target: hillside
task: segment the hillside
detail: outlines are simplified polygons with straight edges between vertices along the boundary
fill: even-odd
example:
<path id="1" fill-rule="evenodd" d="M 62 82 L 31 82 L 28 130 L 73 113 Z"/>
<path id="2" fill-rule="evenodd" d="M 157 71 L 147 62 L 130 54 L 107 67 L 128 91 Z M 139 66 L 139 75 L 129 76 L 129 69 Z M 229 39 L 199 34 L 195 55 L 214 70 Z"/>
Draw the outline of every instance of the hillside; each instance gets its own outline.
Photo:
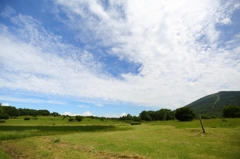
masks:
<path id="1" fill-rule="evenodd" d="M 222 110 L 224 106 L 233 105 L 240 106 L 240 91 L 224 91 L 209 95 L 208 95 L 193 102 L 185 106 L 194 110 L 195 113 L 198 114 L 213 116 L 221 116 L 222 114 Z"/>

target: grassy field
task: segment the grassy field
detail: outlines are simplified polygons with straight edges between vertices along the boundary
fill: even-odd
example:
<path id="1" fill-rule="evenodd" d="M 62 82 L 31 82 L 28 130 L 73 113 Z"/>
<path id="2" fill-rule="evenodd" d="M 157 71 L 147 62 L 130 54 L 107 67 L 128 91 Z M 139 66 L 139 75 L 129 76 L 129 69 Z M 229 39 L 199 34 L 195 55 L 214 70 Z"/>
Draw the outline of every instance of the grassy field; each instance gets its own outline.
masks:
<path id="1" fill-rule="evenodd" d="M 0 158 L 35 158 L 39 159 L 44 158 L 63 158 L 76 159 L 80 158 L 85 159 L 102 159 L 117 158 L 140 159 L 150 158 L 154 159 L 165 158 L 180 158 L 184 159 L 189 158 L 206 158 L 219 159 L 217 158 L 238 159 L 240 156 L 240 119 L 217 119 L 203 120 L 206 132 L 205 134 L 202 133 L 199 121 L 195 120 L 190 122 L 166 121 L 156 122 L 148 122 L 133 126 L 127 123 L 86 118 L 81 122 L 70 122 L 66 119 L 64 120 L 60 117 L 38 117 L 38 120 L 23 121 L 23 118 L 9 120 L 4 123 L 0 123 Z"/>

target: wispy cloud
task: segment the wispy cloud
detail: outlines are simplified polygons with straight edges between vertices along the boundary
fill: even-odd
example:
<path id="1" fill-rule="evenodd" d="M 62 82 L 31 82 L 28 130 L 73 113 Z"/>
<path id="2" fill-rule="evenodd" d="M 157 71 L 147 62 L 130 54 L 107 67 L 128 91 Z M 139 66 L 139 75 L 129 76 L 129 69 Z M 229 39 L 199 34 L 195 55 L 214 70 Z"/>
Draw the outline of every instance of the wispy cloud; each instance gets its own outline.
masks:
<path id="1" fill-rule="evenodd" d="M 28 98 L 19 98 L 6 96 L 0 95 L 0 100 L 3 101 L 15 102 L 28 103 L 41 103 L 52 104 L 63 105 L 66 103 L 57 101 L 51 100 L 44 100 L 40 99 Z"/>
<path id="2" fill-rule="evenodd" d="M 6 87 L 13 90 L 23 90 L 29 92 L 36 92 L 79 99 L 83 101 L 88 100 L 100 107 L 104 103 L 128 103 L 143 106 L 176 108 L 188 103 L 204 95 L 223 90 L 236 90 L 240 89 L 239 81 L 240 77 L 240 55 L 238 43 L 240 38 L 236 35 L 226 42 L 224 47 L 220 45 L 220 35 L 225 34 L 224 30 L 217 29 L 216 25 L 226 25 L 230 26 L 235 23 L 231 16 L 240 7 L 236 0 L 225 3 L 220 1 L 153 1 L 110 1 L 107 6 L 99 1 L 67 1 L 59 0 L 54 2 L 53 12 L 58 20 L 74 33 L 75 43 L 71 44 L 64 40 L 62 36 L 46 30 L 40 22 L 28 15 L 17 14 L 12 8 L 8 7 L 0 14 L 9 19 L 13 25 L 7 26 L 1 22 L 0 27 L 0 58 L 1 66 L 0 87 Z M 140 64 L 139 73 L 135 74 L 131 72 L 120 74 L 121 79 L 110 76 L 105 69 L 110 66 L 98 59 L 108 55 L 117 56 L 119 61 L 124 60 L 133 65 Z M 79 40 L 82 46 L 75 45 Z"/>
<path id="3" fill-rule="evenodd" d="M 6 5 L 2 12 L 0 14 L 1 17 L 7 18 L 13 14 L 17 13 L 16 12 L 14 9 L 7 5 Z"/>
<path id="4" fill-rule="evenodd" d="M 77 107 L 82 108 L 89 108 L 89 106 L 81 105 L 77 105 Z"/>

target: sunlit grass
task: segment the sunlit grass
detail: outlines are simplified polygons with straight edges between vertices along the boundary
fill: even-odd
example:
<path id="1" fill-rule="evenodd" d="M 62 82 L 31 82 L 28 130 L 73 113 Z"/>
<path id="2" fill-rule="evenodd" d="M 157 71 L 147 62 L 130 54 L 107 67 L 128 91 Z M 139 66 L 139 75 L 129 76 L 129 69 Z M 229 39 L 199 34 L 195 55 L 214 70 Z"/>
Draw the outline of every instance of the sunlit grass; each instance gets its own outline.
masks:
<path id="1" fill-rule="evenodd" d="M 95 125 L 92 124 L 86 125 L 89 121 L 85 121 L 76 125 L 72 124 L 59 126 L 15 126 L 11 125 L 0 126 L 0 136 L 4 135 L 9 135 L 13 137 L 19 135 L 26 135 L 25 138 L 12 140 L 0 141 L 0 148 L 6 152 L 14 158 L 83 158 L 87 159 L 91 158 L 95 159 L 108 158 L 151 158 L 155 159 L 164 158 L 191 158 L 208 158 L 212 159 L 225 158 L 238 159 L 240 155 L 240 119 L 210 119 L 208 120 L 203 120 L 205 127 L 206 133 L 202 133 L 201 127 L 199 121 L 197 120 L 189 122 L 167 121 L 155 122 L 145 122 L 140 125 L 132 125 L 119 122 L 106 122 L 94 120 L 98 123 L 105 123 L 106 124 Z M 107 123 L 111 123 L 110 125 L 106 125 Z M 1 150 L 0 154 L 4 152 Z"/>

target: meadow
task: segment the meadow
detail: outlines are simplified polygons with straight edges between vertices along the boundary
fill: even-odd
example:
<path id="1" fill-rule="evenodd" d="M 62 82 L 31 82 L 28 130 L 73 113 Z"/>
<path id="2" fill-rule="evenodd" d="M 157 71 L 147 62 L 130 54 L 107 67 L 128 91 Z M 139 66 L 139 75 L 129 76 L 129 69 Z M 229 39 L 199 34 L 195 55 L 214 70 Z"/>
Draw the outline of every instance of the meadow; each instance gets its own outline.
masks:
<path id="1" fill-rule="evenodd" d="M 212 159 L 223 158 L 228 158 L 236 159 L 240 157 L 240 119 L 204 119 L 203 123 L 205 127 L 206 133 L 202 133 L 202 129 L 198 120 L 194 120 L 189 122 L 180 122 L 176 120 L 167 121 L 144 122 L 140 125 L 134 125 L 116 120 L 104 120 L 85 118 L 80 122 L 71 122 L 61 117 L 38 117 L 38 120 L 31 120 L 25 121 L 22 116 L 16 119 L 9 119 L 4 123 L 0 123 L 0 158 L 34 158 L 39 159 L 44 158 L 51 158 L 88 159 L 90 158 L 95 159 L 123 158 L 134 159 L 141 159 L 178 158 L 183 159 L 190 158 L 208 158 Z"/>

